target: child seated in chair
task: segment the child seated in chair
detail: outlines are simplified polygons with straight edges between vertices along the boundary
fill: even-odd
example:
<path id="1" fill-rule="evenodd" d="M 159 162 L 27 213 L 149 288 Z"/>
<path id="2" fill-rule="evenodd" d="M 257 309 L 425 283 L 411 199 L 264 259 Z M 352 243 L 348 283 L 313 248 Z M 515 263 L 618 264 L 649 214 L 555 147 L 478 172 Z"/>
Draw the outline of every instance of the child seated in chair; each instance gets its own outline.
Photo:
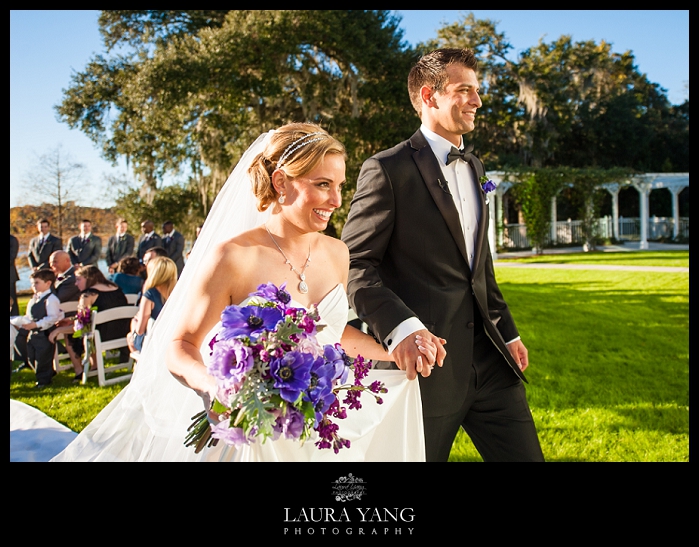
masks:
<path id="1" fill-rule="evenodd" d="M 36 378 L 35 387 L 42 388 L 50 385 L 55 372 L 53 368 L 53 362 L 55 343 L 48 338 L 50 334 L 55 328 L 55 323 L 64 317 L 59 298 L 51 291 L 56 278 L 54 272 L 49 269 L 42 269 L 34 272 L 30 275 L 30 282 L 34 294 L 27 305 L 25 316 L 11 317 L 11 324 L 18 328 L 22 327 L 30 332 L 27 339 L 27 358 L 30 366 L 35 370 Z"/>

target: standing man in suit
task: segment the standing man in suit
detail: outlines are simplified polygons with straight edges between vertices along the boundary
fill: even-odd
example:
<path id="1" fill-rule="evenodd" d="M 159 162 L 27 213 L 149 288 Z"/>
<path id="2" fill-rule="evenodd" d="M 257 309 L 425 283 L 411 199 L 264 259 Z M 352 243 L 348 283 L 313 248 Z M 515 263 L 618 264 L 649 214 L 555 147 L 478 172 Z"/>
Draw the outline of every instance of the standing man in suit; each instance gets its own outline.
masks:
<path id="1" fill-rule="evenodd" d="M 80 234 L 71 238 L 67 250 L 74 265 L 79 267 L 83 266 L 92 265 L 97 266 L 101 256 L 102 246 L 101 238 L 91 233 L 92 225 L 91 221 L 87 219 L 82 219 L 80 226 Z"/>
<path id="2" fill-rule="evenodd" d="M 142 234 L 138 241 L 137 252 L 137 256 L 142 262 L 144 254 L 147 250 L 153 247 L 162 247 L 162 239 L 154 230 L 154 223 L 149 220 L 144 220 L 141 224 L 141 230 Z"/>
<path id="3" fill-rule="evenodd" d="M 184 260 L 183 256 L 185 241 L 184 236 L 174 229 L 174 225 L 172 221 L 166 221 L 162 227 L 163 231 L 162 242 L 162 246 L 166 249 L 169 258 L 173 260 L 177 266 L 178 278 L 181 274 L 184 266 Z"/>
<path id="4" fill-rule="evenodd" d="M 18 271 L 16 265 L 16 259 L 18 254 L 19 246 L 18 239 L 10 233 L 10 297 L 12 300 L 10 311 L 10 316 L 19 315 L 19 309 L 17 301 L 16 283 L 19 279 Z"/>
<path id="5" fill-rule="evenodd" d="M 106 260 L 110 274 L 116 272 L 117 263 L 123 258 L 134 254 L 135 239 L 132 235 L 128 233 L 128 224 L 125 219 L 121 218 L 116 221 L 116 233 L 109 238 L 107 247 Z"/>
<path id="6" fill-rule="evenodd" d="M 49 268 L 49 258 L 52 253 L 63 248 L 61 239 L 55 236 L 50 233 L 50 222 L 46 219 L 40 219 L 37 223 L 38 236 L 30 240 L 27 256 L 30 268 L 33 272 L 41 269 L 45 269 Z"/>
<path id="7" fill-rule="evenodd" d="M 463 427 L 485 461 L 544 461 L 523 383 L 529 356 L 496 281 L 488 238 L 488 203 L 479 178 L 485 174 L 481 161 L 463 150 L 463 135 L 474 130 L 476 110 L 481 106 L 476 59 L 471 49 L 441 49 L 425 55 L 410 71 L 407 83 L 411 101 L 423 124 L 409 140 L 369 158 L 363 165 L 342 237 L 350 249 L 349 297 L 353 308 L 410 378 L 419 378 L 422 399 L 427 461 L 447 461 L 459 427 Z M 418 348 L 421 338 L 439 343 L 446 340 L 434 363 L 423 363 Z"/>

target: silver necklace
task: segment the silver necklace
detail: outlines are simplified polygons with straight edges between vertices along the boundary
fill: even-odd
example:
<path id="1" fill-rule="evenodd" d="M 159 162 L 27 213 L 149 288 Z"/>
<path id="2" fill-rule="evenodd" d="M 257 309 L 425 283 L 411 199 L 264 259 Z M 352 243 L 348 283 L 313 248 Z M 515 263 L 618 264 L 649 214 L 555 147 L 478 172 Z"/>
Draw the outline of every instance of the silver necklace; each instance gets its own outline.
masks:
<path id="1" fill-rule="evenodd" d="M 298 291 L 302 294 L 308 293 L 308 286 L 305 281 L 305 271 L 309 265 L 311 260 L 311 255 L 310 242 L 309 245 L 309 249 L 308 256 L 302 270 L 300 274 L 292 264 L 276 241 L 266 225 L 264 224 L 266 230 L 272 240 L 274 244 L 283 256 L 285 258 L 286 264 L 288 264 L 293 272 L 300 278 L 300 282 L 298 286 Z"/>

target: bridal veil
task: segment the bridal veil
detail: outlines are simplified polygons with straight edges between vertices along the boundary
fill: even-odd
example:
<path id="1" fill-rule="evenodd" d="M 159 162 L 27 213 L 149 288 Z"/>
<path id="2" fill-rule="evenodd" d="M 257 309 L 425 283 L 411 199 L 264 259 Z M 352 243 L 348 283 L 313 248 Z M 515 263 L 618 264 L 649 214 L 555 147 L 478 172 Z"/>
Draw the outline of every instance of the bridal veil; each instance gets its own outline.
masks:
<path id="1" fill-rule="evenodd" d="M 260 135 L 243 155 L 216 198 L 192 250 L 182 274 L 145 342 L 138 365 L 130 382 L 75 439 L 67 448 L 51 461 L 196 461 L 206 457 L 206 451 L 196 455 L 193 449 L 184 446 L 184 434 L 193 416 L 202 410 L 202 400 L 194 391 L 179 383 L 170 373 L 165 358 L 164 346 L 169 342 L 168 336 L 182 315 L 186 295 L 203 261 L 216 245 L 240 233 L 263 223 L 269 215 L 269 210 L 260 213 L 257 208 L 257 199 L 251 189 L 248 170 L 254 158 L 263 151 L 273 131 Z"/>

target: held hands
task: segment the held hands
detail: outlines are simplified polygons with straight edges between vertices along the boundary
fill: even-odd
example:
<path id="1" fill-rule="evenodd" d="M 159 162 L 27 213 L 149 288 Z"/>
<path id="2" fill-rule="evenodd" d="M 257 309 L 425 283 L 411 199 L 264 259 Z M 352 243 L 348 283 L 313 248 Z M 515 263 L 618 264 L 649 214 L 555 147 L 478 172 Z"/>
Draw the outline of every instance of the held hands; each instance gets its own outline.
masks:
<path id="1" fill-rule="evenodd" d="M 399 369 L 406 371 L 406 375 L 409 380 L 415 379 L 419 373 L 426 378 L 430 376 L 434 365 L 442 367 L 446 352 L 443 346 L 446 344 L 446 340 L 436 336 L 424 328 L 407 337 L 399 343 L 397 347 L 393 350 L 392 354 Z"/>

